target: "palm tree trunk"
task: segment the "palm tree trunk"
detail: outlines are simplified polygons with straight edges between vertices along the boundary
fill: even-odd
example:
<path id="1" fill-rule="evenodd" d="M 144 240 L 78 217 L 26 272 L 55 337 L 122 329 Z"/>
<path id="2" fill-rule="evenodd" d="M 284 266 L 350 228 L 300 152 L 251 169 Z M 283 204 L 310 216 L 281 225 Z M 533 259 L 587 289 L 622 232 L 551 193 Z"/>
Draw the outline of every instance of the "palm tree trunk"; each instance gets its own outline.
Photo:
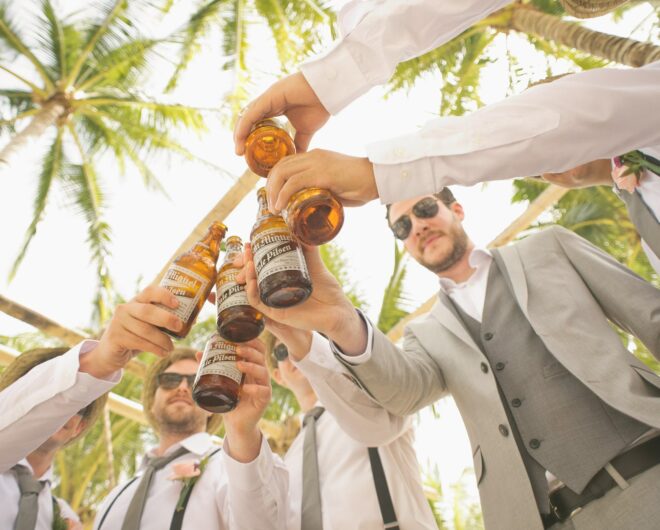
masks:
<path id="1" fill-rule="evenodd" d="M 576 23 L 566 21 L 558 17 L 546 14 L 534 9 L 518 5 L 514 5 L 509 28 L 528 34 L 534 34 L 542 38 L 618 63 L 634 67 L 638 67 L 655 61 L 660 60 L 660 46 L 598 32 L 584 27 Z"/>
<path id="2" fill-rule="evenodd" d="M 64 115 L 65 111 L 65 107 L 58 101 L 49 101 L 31 121 L 25 128 L 11 138 L 9 142 L 0 152 L 0 164 L 9 165 L 12 158 L 23 148 L 34 140 L 39 138 L 51 126 L 55 124 L 60 117 Z"/>

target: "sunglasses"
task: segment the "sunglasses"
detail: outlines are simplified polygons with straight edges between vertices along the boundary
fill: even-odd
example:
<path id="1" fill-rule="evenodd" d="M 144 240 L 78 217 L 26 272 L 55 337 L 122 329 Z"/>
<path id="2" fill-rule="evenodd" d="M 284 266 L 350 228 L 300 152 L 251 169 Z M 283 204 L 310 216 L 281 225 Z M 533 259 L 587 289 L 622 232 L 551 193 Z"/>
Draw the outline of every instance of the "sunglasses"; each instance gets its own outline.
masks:
<path id="1" fill-rule="evenodd" d="M 411 212 L 416 217 L 420 219 L 427 219 L 435 217 L 439 210 L 439 199 L 432 197 L 425 197 L 413 205 Z M 412 228 L 412 221 L 409 214 L 406 213 L 398 218 L 390 227 L 395 237 L 400 240 L 405 240 L 409 235 Z"/>
<path id="2" fill-rule="evenodd" d="M 275 358 L 276 358 L 278 362 L 284 361 L 288 356 L 288 351 L 287 346 L 282 343 L 278 343 L 273 350 L 273 354 Z"/>
<path id="3" fill-rule="evenodd" d="M 196 376 L 195 374 L 181 374 L 173 372 L 162 372 L 157 377 L 158 386 L 163 389 L 167 390 L 171 390 L 179 387 L 182 381 L 185 377 L 186 383 L 191 390 Z"/>

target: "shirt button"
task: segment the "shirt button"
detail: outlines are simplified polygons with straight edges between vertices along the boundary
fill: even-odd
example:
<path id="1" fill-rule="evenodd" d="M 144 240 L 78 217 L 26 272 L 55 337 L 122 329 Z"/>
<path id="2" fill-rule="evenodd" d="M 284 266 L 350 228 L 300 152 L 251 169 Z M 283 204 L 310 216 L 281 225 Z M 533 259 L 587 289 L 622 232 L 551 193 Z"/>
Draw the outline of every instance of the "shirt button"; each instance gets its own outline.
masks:
<path id="1" fill-rule="evenodd" d="M 511 401 L 511 405 L 516 408 L 520 407 L 521 405 L 521 400 L 517 398 L 515 398 Z"/>
<path id="2" fill-rule="evenodd" d="M 498 428 L 501 435 L 505 437 L 507 437 L 509 433 L 509 430 L 506 425 L 502 424 L 500 424 Z"/>
<path id="3" fill-rule="evenodd" d="M 403 177 L 407 177 L 409 176 L 409 172 L 407 170 L 403 170 L 401 173 L 402 178 Z"/>
<path id="4" fill-rule="evenodd" d="M 493 338 L 494 334 L 490 332 L 488 332 L 484 334 L 484 338 L 486 341 L 490 341 Z"/>
<path id="5" fill-rule="evenodd" d="M 482 362 L 480 366 L 481 366 L 481 371 L 484 373 L 488 373 L 488 365 L 484 362 Z"/>
<path id="6" fill-rule="evenodd" d="M 398 147 L 394 149 L 394 155 L 398 157 L 405 155 L 403 154 L 405 153 L 403 148 Z"/>
<path id="7" fill-rule="evenodd" d="M 530 448 L 534 449 L 538 449 L 540 447 L 541 443 L 538 439 L 531 439 L 529 442 L 529 444 Z"/>
<path id="8" fill-rule="evenodd" d="M 495 365 L 496 370 L 498 371 L 502 371 L 505 367 L 505 363 L 501 362 L 497 362 Z"/>

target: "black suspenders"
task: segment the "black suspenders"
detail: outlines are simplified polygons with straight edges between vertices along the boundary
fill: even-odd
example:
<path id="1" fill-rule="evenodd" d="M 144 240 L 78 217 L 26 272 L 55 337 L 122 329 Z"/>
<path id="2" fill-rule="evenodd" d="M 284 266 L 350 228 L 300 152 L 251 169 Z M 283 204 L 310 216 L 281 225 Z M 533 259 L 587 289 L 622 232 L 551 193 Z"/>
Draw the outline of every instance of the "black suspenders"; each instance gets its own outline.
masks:
<path id="1" fill-rule="evenodd" d="M 379 453 L 377 447 L 370 447 L 368 450 L 369 456 L 376 492 L 385 530 L 399 530 L 399 525 L 392 501 L 384 471 Z"/>

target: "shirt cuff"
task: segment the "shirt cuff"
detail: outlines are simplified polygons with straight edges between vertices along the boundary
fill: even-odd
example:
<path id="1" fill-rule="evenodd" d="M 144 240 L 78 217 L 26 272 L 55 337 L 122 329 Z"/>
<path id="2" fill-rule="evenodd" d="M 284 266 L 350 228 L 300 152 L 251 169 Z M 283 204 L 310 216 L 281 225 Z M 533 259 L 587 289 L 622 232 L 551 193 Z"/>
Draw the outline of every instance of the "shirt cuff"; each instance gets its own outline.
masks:
<path id="1" fill-rule="evenodd" d="M 382 204 L 391 204 L 395 202 L 405 200 L 423 195 L 439 192 L 446 185 L 442 179 L 434 179 L 433 166 L 429 158 L 425 158 L 400 164 L 386 165 L 375 163 L 370 159 L 374 165 L 375 179 L 379 197 Z"/>
<path id="2" fill-rule="evenodd" d="M 335 356 L 343 363 L 349 366 L 363 364 L 369 361 L 372 355 L 373 337 L 373 326 L 368 318 L 367 318 L 362 311 L 356 308 L 356 310 L 367 327 L 368 339 L 365 351 L 361 354 L 356 356 L 348 356 L 344 354 L 334 342 L 330 341 L 330 347 Z"/>
<path id="3" fill-rule="evenodd" d="M 373 86 L 364 75 L 350 51 L 346 42 L 342 41 L 324 55 L 301 65 L 300 69 L 303 75 L 312 88 L 327 111 L 333 115 L 338 113 L 361 95 L 367 92 Z"/>
<path id="4" fill-rule="evenodd" d="M 319 366 L 323 368 L 335 371 L 345 372 L 342 364 L 338 362 L 334 356 L 329 340 L 317 332 L 313 332 L 310 349 L 306 356 L 301 361 L 295 361 L 291 358 L 293 364 L 303 370 L 310 369 Z"/>
<path id="5" fill-rule="evenodd" d="M 235 488 L 247 492 L 259 490 L 264 484 L 268 484 L 271 480 L 274 469 L 273 454 L 263 433 L 259 455 L 252 461 L 248 463 L 243 463 L 236 460 L 230 456 L 228 442 L 226 438 L 223 443 L 223 450 L 228 479 L 230 488 Z"/>

